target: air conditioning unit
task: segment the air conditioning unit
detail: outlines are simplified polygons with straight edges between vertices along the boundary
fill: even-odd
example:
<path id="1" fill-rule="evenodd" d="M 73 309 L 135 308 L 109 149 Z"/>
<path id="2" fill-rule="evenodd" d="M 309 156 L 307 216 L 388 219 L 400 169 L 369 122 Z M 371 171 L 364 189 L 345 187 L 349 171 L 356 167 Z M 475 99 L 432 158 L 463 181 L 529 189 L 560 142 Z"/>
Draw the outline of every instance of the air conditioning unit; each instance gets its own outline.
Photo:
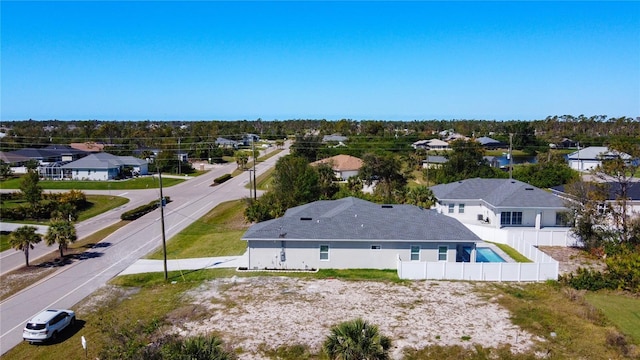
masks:
<path id="1" fill-rule="evenodd" d="M 485 220 L 484 219 L 482 214 L 477 214 L 477 220 L 481 221 Z"/>

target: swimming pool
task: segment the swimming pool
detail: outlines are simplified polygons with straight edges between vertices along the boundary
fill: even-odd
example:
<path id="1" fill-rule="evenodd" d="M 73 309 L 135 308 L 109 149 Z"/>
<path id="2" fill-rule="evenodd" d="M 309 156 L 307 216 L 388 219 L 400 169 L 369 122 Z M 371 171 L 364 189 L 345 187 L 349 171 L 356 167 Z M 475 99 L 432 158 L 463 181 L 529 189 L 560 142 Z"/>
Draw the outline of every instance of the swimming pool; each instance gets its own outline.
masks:
<path id="1" fill-rule="evenodd" d="M 476 251 L 476 262 L 505 262 L 505 260 L 501 257 L 494 251 L 490 248 L 477 248 Z"/>

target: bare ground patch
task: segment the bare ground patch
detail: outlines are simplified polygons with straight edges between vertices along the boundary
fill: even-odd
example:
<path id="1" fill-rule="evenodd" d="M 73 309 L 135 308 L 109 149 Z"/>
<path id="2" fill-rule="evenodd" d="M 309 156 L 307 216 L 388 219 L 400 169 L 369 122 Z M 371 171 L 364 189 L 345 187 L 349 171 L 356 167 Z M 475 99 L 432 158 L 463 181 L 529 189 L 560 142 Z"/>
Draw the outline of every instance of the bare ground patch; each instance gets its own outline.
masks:
<path id="1" fill-rule="evenodd" d="M 276 348 L 281 345 L 307 344 L 313 349 L 319 349 L 332 325 L 359 317 L 379 326 L 382 333 L 392 338 L 394 343 L 393 358 L 400 358 L 404 347 L 421 348 L 430 345 L 455 345 L 470 346 L 475 343 L 488 347 L 510 344 L 514 353 L 529 350 L 538 339 L 512 324 L 509 312 L 492 300 L 488 300 L 473 289 L 484 285 L 461 282 L 420 281 L 406 284 L 366 281 L 310 280 L 280 277 L 262 277 L 240 278 L 235 277 L 209 281 L 187 293 L 184 312 L 198 313 L 197 320 L 190 316 L 180 319 L 173 317 L 174 330 L 182 335 L 219 333 L 227 344 L 243 349 L 240 359 L 261 359 L 260 347 Z"/>
<path id="2" fill-rule="evenodd" d="M 570 273 L 574 273 L 577 269 L 581 267 L 599 271 L 604 271 L 606 267 L 605 261 L 590 254 L 581 249 L 573 247 L 549 246 L 540 246 L 539 249 L 559 262 L 559 274 L 564 275 Z"/>

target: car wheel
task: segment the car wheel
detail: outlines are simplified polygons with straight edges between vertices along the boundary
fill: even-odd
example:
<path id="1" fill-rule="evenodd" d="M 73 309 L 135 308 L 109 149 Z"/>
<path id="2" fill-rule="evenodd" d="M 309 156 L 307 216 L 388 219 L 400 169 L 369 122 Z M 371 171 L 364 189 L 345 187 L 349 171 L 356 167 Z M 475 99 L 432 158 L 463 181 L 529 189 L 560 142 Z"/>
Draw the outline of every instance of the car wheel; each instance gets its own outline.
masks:
<path id="1" fill-rule="evenodd" d="M 72 328 L 75 326 L 76 319 L 75 316 L 71 318 L 69 326 Z"/>
<path id="2" fill-rule="evenodd" d="M 57 340 L 58 336 L 58 332 L 56 331 L 55 330 L 52 334 L 51 338 L 50 339 L 50 340 L 55 342 Z"/>

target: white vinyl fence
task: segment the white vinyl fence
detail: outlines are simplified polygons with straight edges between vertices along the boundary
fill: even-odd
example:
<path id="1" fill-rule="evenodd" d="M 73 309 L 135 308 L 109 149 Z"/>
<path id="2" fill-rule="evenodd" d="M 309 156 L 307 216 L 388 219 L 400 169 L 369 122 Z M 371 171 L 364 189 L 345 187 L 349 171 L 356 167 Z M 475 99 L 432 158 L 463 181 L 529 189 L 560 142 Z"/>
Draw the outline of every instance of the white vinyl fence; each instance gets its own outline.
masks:
<path id="1" fill-rule="evenodd" d="M 559 264 L 556 260 L 545 254 L 528 241 L 512 239 L 508 244 L 534 262 L 530 263 L 480 263 L 458 262 L 436 262 L 402 261 L 398 256 L 397 269 L 399 278 L 404 279 L 459 280 L 482 281 L 525 281 L 530 282 L 550 280 L 557 280 Z"/>

